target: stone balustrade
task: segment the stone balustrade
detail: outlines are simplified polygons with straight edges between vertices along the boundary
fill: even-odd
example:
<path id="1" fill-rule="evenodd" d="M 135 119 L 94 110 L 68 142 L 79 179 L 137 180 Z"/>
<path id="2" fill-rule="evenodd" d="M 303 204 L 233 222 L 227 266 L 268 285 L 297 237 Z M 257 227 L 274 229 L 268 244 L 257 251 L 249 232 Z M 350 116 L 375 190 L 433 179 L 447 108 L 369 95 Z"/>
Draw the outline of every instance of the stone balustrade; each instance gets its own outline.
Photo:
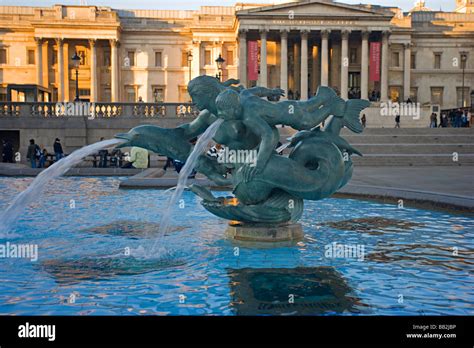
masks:
<path id="1" fill-rule="evenodd" d="M 29 117 L 52 118 L 59 118 L 79 116 L 83 116 L 89 118 L 183 118 L 192 119 L 196 117 L 199 113 L 198 109 L 192 104 L 188 103 L 102 103 L 98 102 L 94 103 L 84 102 L 75 103 L 33 102 L 0 102 L 0 119 L 6 117 Z"/>

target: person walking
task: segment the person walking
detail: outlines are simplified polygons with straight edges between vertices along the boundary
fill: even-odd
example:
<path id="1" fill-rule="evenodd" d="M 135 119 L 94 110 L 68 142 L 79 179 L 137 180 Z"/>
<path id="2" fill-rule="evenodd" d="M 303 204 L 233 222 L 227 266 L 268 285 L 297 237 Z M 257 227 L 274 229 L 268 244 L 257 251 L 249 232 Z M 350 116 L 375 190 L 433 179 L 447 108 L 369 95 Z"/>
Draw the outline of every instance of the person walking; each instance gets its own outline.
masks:
<path id="1" fill-rule="evenodd" d="M 366 128 L 366 116 L 364 113 L 361 118 L 361 121 L 363 128 Z"/>
<path id="2" fill-rule="evenodd" d="M 400 116 L 398 113 L 395 117 L 395 128 L 400 128 Z"/>
<path id="3" fill-rule="evenodd" d="M 432 113 L 430 117 L 430 128 L 437 128 L 437 117 L 435 113 Z"/>
<path id="4" fill-rule="evenodd" d="M 28 146 L 27 153 L 27 159 L 30 160 L 31 168 L 36 168 L 37 166 L 37 159 L 39 159 L 41 155 L 41 151 L 40 147 L 36 144 L 34 139 L 30 139 L 30 145 Z"/>
<path id="5" fill-rule="evenodd" d="M 59 161 L 60 159 L 64 157 L 64 155 L 61 143 L 59 138 L 56 138 L 54 144 L 53 148 L 54 148 L 55 157 L 55 161 Z"/>

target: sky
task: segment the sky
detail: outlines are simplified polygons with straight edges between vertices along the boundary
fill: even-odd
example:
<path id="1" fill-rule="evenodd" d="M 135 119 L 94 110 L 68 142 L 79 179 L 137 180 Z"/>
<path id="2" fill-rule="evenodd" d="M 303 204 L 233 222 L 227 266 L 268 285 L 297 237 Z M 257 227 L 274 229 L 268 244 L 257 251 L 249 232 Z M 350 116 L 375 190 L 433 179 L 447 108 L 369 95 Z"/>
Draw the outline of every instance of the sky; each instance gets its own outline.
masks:
<path id="1" fill-rule="evenodd" d="M 142 0 L 138 1 L 128 0 L 85 0 L 88 5 L 107 6 L 119 9 L 178 9 L 187 10 L 198 9 L 201 5 L 214 6 L 231 6 L 238 2 L 259 3 L 272 3 L 276 0 L 179 0 L 175 1 L 165 0 Z M 81 4 L 81 0 L 0 0 L 0 5 L 11 6 L 51 6 L 55 4 L 63 4 L 68 5 L 72 4 L 77 5 Z M 339 2 L 350 4 L 359 4 L 359 3 L 401 7 L 405 11 L 410 10 L 414 5 L 415 0 L 344 0 Z M 454 10 L 455 4 L 455 0 L 426 0 L 426 7 L 436 10 L 450 11 Z"/>

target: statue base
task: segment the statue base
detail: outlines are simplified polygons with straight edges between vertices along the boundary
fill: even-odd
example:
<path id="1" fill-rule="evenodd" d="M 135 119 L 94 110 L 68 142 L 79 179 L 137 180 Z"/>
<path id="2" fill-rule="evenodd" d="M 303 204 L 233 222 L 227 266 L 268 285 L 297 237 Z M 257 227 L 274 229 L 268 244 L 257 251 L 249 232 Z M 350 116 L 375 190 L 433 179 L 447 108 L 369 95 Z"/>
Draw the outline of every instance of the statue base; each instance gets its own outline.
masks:
<path id="1" fill-rule="evenodd" d="M 279 225 L 253 224 L 230 223 L 226 230 L 226 235 L 227 237 L 236 241 L 249 242 L 281 242 L 298 241 L 302 240 L 304 235 L 301 224 L 295 223 L 291 223 Z"/>

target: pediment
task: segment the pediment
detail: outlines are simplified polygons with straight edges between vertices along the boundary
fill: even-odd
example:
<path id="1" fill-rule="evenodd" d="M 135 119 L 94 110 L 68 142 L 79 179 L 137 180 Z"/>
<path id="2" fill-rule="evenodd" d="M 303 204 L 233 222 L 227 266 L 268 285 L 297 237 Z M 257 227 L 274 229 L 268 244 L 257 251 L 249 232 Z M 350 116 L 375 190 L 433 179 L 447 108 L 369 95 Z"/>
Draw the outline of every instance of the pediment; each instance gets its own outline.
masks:
<path id="1" fill-rule="evenodd" d="M 266 16 L 285 17 L 289 16 L 290 12 L 296 17 L 294 18 L 325 16 L 340 17 L 359 17 L 363 16 L 378 17 L 383 17 L 390 16 L 388 13 L 378 10 L 367 8 L 357 5 L 351 5 L 332 2 L 328 0 L 303 0 L 298 2 L 292 2 L 276 5 L 259 7 L 246 10 L 238 11 L 236 16 L 249 16 L 253 17 Z"/>

